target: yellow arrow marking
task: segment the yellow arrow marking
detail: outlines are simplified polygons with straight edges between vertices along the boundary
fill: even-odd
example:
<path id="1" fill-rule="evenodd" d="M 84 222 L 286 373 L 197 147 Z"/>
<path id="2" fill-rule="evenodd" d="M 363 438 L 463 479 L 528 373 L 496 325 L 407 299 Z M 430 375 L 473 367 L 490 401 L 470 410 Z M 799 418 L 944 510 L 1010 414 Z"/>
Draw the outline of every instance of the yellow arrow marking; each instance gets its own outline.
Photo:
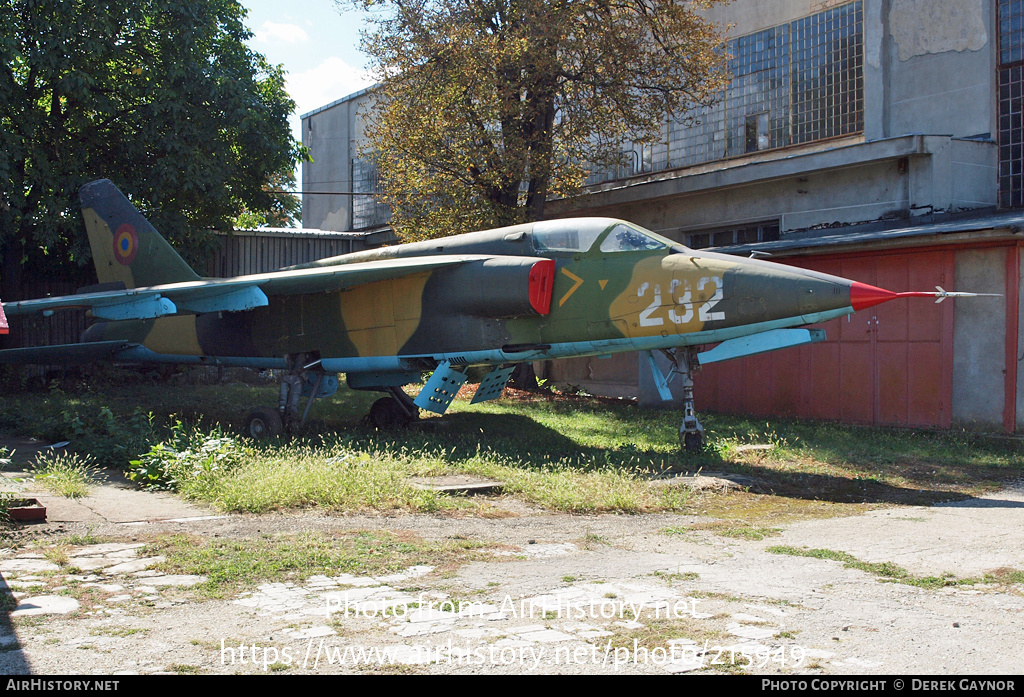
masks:
<path id="1" fill-rule="evenodd" d="M 583 279 L 577 276 L 563 267 L 560 271 L 574 281 L 574 285 L 563 295 L 558 304 L 561 307 L 568 299 L 583 283 Z"/>
<path id="2" fill-rule="evenodd" d="M 601 290 L 604 290 L 608 282 L 607 278 L 606 280 L 599 280 L 598 282 L 600 286 Z"/>

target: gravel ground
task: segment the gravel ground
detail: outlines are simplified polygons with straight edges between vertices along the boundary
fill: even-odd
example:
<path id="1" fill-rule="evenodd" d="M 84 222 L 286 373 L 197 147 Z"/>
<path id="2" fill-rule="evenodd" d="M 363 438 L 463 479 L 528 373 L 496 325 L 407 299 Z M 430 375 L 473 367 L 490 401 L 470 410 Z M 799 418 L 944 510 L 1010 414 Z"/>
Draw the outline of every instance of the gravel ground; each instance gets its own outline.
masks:
<path id="1" fill-rule="evenodd" d="M 708 530 L 665 532 L 701 521 L 692 515 L 558 516 L 509 500 L 497 500 L 508 518 L 327 516 L 313 513 L 207 517 L 192 506 L 175 523 L 161 507 L 161 520 L 65 522 L 30 528 L 31 543 L 0 552 L 0 575 L 19 603 L 0 630 L 0 671 L 8 674 L 229 673 L 477 673 L 656 674 L 704 671 L 779 674 L 1020 674 L 1024 641 L 1024 586 L 993 583 L 932 589 L 891 582 L 838 561 L 770 553 L 769 547 L 822 548 L 847 553 L 864 562 L 892 562 L 919 576 L 973 577 L 1003 569 L 1024 569 L 1024 485 L 978 499 L 934 506 L 881 509 L 857 516 L 792 522 L 776 536 L 759 540 L 721 537 Z M 297 582 L 275 577 L 223 600 L 200 600 L 188 588 L 202 578 L 161 574 L 158 558 L 145 558 L 142 541 L 165 531 L 244 539 L 278 532 L 380 530 L 431 540 L 471 539 L 493 544 L 493 556 L 451 569 L 422 566 L 389 577 L 317 576 Z M 68 535 L 87 532 L 108 544 L 68 545 Z M 65 563 L 53 563 L 58 545 Z M 79 584 L 69 595 L 65 581 Z"/>

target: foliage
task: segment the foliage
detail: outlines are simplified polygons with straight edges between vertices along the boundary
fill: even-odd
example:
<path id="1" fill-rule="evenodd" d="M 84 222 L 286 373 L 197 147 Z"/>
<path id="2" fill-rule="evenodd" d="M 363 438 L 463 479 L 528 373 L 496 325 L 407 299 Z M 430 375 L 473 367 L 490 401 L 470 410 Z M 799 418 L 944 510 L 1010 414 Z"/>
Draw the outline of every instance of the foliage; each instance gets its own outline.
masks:
<path id="1" fill-rule="evenodd" d="M 11 521 L 10 517 L 9 510 L 17 499 L 16 493 L 4 491 L 5 492 L 0 492 L 0 528 Z"/>
<path id="2" fill-rule="evenodd" d="M 378 77 L 377 102 L 368 125 L 368 152 L 375 158 L 397 230 L 406 238 L 430 237 L 539 219 L 548 197 L 569 195 L 578 188 L 588 168 L 621 163 L 623 144 L 628 140 L 651 143 L 658 140 L 667 115 L 680 115 L 693 108 L 711 103 L 725 84 L 724 46 L 713 24 L 697 13 L 718 0 L 681 3 L 674 0 L 485 0 L 337 0 L 378 10 L 375 29 L 364 36 L 364 50 L 372 56 Z"/>
<path id="3" fill-rule="evenodd" d="M 41 432 L 50 441 L 70 441 L 76 450 L 90 454 L 101 466 L 123 469 L 131 456 L 145 449 L 156 438 L 153 422 L 153 414 L 136 407 L 129 413 L 117 415 L 106 405 L 101 405 L 94 411 L 65 406 L 45 419 Z M 50 394 L 58 399 L 65 397 L 60 390 L 52 390 Z"/>
<path id="4" fill-rule="evenodd" d="M 285 92 L 283 71 L 246 47 L 250 33 L 243 23 L 245 11 L 236 0 L 142 0 L 135 2 L 68 0 L 0 0 L 0 122 L 0 248 L 3 254 L 4 300 L 20 290 L 21 276 L 54 274 L 67 278 L 91 258 L 75 194 L 83 183 L 103 176 L 112 179 L 188 259 L 199 260 L 214 242 L 204 228 L 230 229 L 232 219 L 247 210 L 281 222 L 293 216 L 299 203 L 269 192 L 291 181 L 293 165 L 305 151 L 292 139 L 287 120 L 295 105 Z"/>
<path id="5" fill-rule="evenodd" d="M 166 441 L 154 444 L 137 459 L 130 461 L 129 479 L 148 489 L 157 490 L 178 490 L 184 482 L 194 490 L 205 491 L 215 487 L 218 481 L 251 457 L 251 451 L 223 433 L 219 428 L 207 434 L 188 429 L 179 421 L 172 428 L 172 437 Z"/>

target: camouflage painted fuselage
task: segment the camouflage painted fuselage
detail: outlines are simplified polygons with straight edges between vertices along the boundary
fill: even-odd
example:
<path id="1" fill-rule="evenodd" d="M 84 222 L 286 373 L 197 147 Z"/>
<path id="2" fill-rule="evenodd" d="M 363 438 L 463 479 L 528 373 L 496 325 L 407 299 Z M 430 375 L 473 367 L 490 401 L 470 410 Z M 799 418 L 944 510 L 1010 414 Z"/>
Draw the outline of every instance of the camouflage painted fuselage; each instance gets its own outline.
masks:
<path id="1" fill-rule="evenodd" d="M 690 250 L 618 220 L 590 218 L 558 220 L 349 254 L 275 272 L 284 275 L 358 264 L 446 256 L 468 258 L 460 263 L 364 283 L 336 291 L 270 295 L 268 305 L 239 312 L 215 312 L 95 324 L 86 334 L 86 341 L 126 340 L 165 358 L 242 358 L 246 364 L 274 367 L 287 354 L 315 353 L 337 370 L 427 368 L 444 359 L 456 364 L 495 363 L 706 343 L 776 328 L 800 326 L 852 312 L 851 281 L 766 262 Z M 552 234 L 578 238 L 577 249 L 551 247 Z M 631 237 L 615 243 L 611 238 L 625 229 Z M 540 260 L 551 261 L 538 270 Z"/>

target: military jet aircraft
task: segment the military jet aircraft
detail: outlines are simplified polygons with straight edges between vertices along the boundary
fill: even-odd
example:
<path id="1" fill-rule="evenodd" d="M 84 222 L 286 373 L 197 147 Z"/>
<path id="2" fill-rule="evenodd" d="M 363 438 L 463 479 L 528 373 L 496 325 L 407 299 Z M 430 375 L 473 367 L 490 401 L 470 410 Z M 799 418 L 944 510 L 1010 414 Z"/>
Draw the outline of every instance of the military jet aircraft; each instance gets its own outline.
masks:
<path id="1" fill-rule="evenodd" d="M 895 293 L 851 280 L 759 260 L 690 249 L 628 222 L 604 218 L 557 219 L 342 255 L 266 273 L 223 279 L 198 277 L 109 179 L 83 185 L 80 197 L 99 283 L 74 295 L 4 303 L 7 316 L 86 307 L 95 319 L 78 344 L 0 350 L 0 363 L 58 364 L 99 361 L 237 366 L 283 370 L 279 407 L 254 409 L 247 417 L 245 429 L 251 436 L 274 435 L 302 423 L 314 398 L 329 396 L 338 389 L 338 374 L 346 373 L 348 387 L 389 393 L 371 407 L 370 421 L 383 429 L 416 419 L 420 409 L 443 414 L 475 365 L 488 367 L 472 401 L 479 402 L 499 397 L 517 363 L 638 350 L 648 357 L 661 397 L 670 400 L 669 381 L 679 378 L 684 390 L 684 417 L 679 440 L 688 449 L 700 449 L 704 434 L 694 411 L 691 375 L 697 365 L 823 340 L 824 331 L 804 328 L 904 295 L 928 295 L 941 300 L 957 292 Z M 673 366 L 665 375 L 654 361 L 653 351 L 665 352 Z M 413 399 L 401 387 L 419 383 L 428 370 L 432 375 Z M 302 394 L 310 397 L 302 416 L 297 412 Z M 714 349 L 698 353 L 695 347 L 718 343 Z"/>

